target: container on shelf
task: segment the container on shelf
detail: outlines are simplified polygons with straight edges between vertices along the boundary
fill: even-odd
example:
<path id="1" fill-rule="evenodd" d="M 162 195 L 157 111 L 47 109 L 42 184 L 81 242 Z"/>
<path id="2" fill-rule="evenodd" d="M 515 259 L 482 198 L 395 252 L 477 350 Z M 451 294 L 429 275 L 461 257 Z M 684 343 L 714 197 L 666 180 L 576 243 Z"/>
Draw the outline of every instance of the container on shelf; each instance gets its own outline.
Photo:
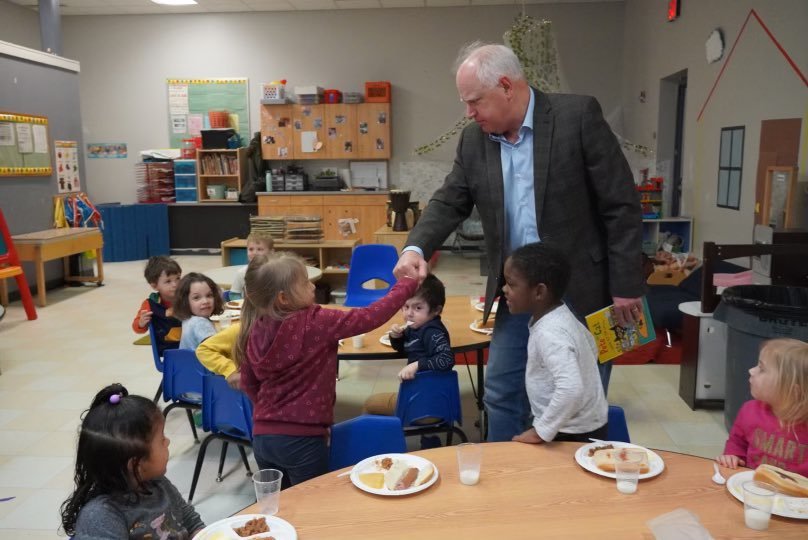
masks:
<path id="1" fill-rule="evenodd" d="M 214 200 L 225 200 L 225 185 L 221 184 L 208 184 L 206 190 L 208 198 Z"/>
<path id="2" fill-rule="evenodd" d="M 210 127 L 213 129 L 220 128 L 230 128 L 230 116 L 228 111 L 224 110 L 210 110 L 208 113 Z"/>
<path id="3" fill-rule="evenodd" d="M 232 187 L 230 187 L 226 189 L 225 198 L 227 200 L 233 201 L 237 201 L 238 200 L 238 196 L 239 194 L 237 189 Z"/>
<path id="4" fill-rule="evenodd" d="M 181 159 L 194 159 L 196 156 L 196 146 L 195 142 L 193 138 L 182 139 L 181 152 Z"/>
<path id="5" fill-rule="evenodd" d="M 375 82 L 365 82 L 365 101 L 369 103 L 389 103 L 391 100 L 391 85 L 389 81 L 379 81 Z"/>

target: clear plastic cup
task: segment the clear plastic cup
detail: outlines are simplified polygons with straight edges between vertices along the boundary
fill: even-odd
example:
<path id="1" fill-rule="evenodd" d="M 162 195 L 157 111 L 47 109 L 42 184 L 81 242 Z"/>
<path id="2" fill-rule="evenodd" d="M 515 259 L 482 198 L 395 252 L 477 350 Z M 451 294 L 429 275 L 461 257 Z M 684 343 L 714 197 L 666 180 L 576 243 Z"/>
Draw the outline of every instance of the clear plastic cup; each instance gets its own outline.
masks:
<path id="1" fill-rule="evenodd" d="M 768 529 L 774 501 L 777 493 L 776 487 L 766 483 L 758 481 L 749 481 L 742 484 L 744 499 L 744 515 L 746 527 L 756 530 L 766 530 Z"/>
<path id="2" fill-rule="evenodd" d="M 465 485 L 476 485 L 479 481 L 482 458 L 482 446 L 475 443 L 462 443 L 457 446 L 457 454 L 460 482 Z"/>
<path id="3" fill-rule="evenodd" d="M 618 491 L 624 494 L 632 494 L 637 491 L 640 471 L 644 452 L 643 450 L 630 450 L 615 452 L 615 459 L 616 486 Z"/>
<path id="4" fill-rule="evenodd" d="M 355 349 L 360 349 L 364 347 L 364 334 L 359 334 L 361 335 L 353 336 L 352 339 L 352 344 Z"/>
<path id="5" fill-rule="evenodd" d="M 257 501 L 259 509 L 259 513 L 267 515 L 275 515 L 279 509 L 279 502 L 283 473 L 275 469 L 263 469 L 253 474 L 253 479 Z"/>
<path id="6" fill-rule="evenodd" d="M 231 324 L 232 320 L 230 315 L 226 312 L 225 312 L 219 316 L 219 326 L 222 330 L 229 327 Z"/>

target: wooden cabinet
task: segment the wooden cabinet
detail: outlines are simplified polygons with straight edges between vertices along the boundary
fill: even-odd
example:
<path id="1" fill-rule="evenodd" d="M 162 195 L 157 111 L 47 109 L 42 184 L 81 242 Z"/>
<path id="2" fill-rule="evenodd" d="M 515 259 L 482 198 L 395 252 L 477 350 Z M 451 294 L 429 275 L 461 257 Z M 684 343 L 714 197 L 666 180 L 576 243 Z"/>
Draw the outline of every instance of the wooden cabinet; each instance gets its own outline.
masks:
<path id="1" fill-rule="evenodd" d="M 383 160 L 391 158 L 391 134 L 390 115 L 391 107 L 389 103 L 363 103 L 359 104 L 277 105 L 261 105 L 261 121 L 262 155 L 265 159 L 351 159 Z"/>
<path id="2" fill-rule="evenodd" d="M 198 201 L 203 202 L 233 202 L 233 199 L 219 198 L 211 198 L 208 194 L 208 186 L 217 185 L 224 185 L 225 196 L 228 188 L 233 188 L 240 193 L 246 168 L 246 148 L 237 149 L 197 149 L 198 190 Z"/>
<path id="3" fill-rule="evenodd" d="M 373 243 L 375 231 L 386 223 L 386 205 L 389 197 L 387 193 L 355 195 L 350 193 L 310 194 L 304 192 L 300 194 L 258 195 L 258 207 L 259 215 L 266 216 L 307 215 L 322 217 L 325 240 L 354 240 L 364 243 Z M 349 226 L 341 226 L 339 219 L 356 219 L 355 232 L 349 230 Z"/>

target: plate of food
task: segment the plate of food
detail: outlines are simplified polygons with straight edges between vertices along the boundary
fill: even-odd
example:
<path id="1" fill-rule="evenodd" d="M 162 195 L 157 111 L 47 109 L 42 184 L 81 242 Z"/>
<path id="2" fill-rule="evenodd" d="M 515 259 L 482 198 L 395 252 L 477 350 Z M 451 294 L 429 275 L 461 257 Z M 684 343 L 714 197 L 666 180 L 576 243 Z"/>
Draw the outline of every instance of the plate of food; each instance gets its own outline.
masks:
<path id="1" fill-rule="evenodd" d="M 366 458 L 355 465 L 351 471 L 350 478 L 352 483 L 358 488 L 369 493 L 386 496 L 404 496 L 422 491 L 433 485 L 437 480 L 439 475 L 437 467 L 427 459 L 411 454 L 384 454 Z"/>
<path id="2" fill-rule="evenodd" d="M 591 443 L 582 446 L 575 452 L 575 460 L 582 468 L 599 475 L 610 478 L 616 478 L 614 466 L 616 458 L 621 450 L 628 449 L 636 449 L 645 450 L 647 458 L 641 464 L 639 479 L 651 478 L 661 474 L 665 467 L 662 458 L 653 451 L 634 444 L 611 441 Z"/>
<path id="3" fill-rule="evenodd" d="M 484 324 L 482 319 L 477 319 L 472 322 L 469 327 L 472 331 L 488 335 L 490 335 L 493 333 L 495 321 L 493 317 L 491 317 Z"/>
<path id="4" fill-rule="evenodd" d="M 801 475 L 763 463 L 754 471 L 749 470 L 735 474 L 729 478 L 726 484 L 726 489 L 737 499 L 743 503 L 743 483 L 753 480 L 757 480 L 771 484 L 779 490 L 773 504 L 772 513 L 779 516 L 798 519 L 808 519 L 808 479 Z"/>
<path id="5" fill-rule="evenodd" d="M 389 332 L 384 334 L 379 338 L 379 342 L 384 345 L 390 347 L 392 347 L 390 339 Z"/>
<path id="6" fill-rule="evenodd" d="M 228 301 L 224 304 L 226 309 L 235 310 L 241 310 L 243 305 L 244 301 L 243 299 L 239 299 L 235 300 L 232 300 Z"/>
<path id="7" fill-rule="evenodd" d="M 483 301 L 479 301 L 481 302 L 477 302 L 474 306 L 475 309 L 481 312 L 484 312 L 485 302 Z M 492 318 L 497 312 L 498 308 L 498 300 L 495 300 L 492 305 L 491 313 Z"/>
<path id="8" fill-rule="evenodd" d="M 274 538 L 276 540 L 297 540 L 297 534 L 295 528 L 288 522 L 275 516 L 259 514 L 245 514 L 232 516 L 208 525 L 194 537 L 194 540 L 254 540 Z"/>
<path id="9" fill-rule="evenodd" d="M 224 318 L 228 318 L 232 320 L 236 320 L 240 318 L 241 312 L 238 310 L 225 309 L 222 314 L 216 315 L 215 314 L 210 316 L 210 320 L 216 322 L 220 322 Z"/>

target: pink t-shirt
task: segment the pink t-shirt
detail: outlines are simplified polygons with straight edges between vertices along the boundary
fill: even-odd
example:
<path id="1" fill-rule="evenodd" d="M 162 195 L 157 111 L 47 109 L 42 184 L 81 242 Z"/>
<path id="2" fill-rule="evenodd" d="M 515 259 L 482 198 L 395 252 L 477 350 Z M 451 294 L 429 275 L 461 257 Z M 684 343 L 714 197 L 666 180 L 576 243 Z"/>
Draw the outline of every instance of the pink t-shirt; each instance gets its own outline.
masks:
<path id="1" fill-rule="evenodd" d="M 746 467 L 754 469 L 761 464 L 767 463 L 808 477 L 808 423 L 798 424 L 789 429 L 784 429 L 768 405 L 758 400 L 750 400 L 741 407 L 730 432 L 724 453 L 728 455 L 735 455 L 746 461 Z"/>

